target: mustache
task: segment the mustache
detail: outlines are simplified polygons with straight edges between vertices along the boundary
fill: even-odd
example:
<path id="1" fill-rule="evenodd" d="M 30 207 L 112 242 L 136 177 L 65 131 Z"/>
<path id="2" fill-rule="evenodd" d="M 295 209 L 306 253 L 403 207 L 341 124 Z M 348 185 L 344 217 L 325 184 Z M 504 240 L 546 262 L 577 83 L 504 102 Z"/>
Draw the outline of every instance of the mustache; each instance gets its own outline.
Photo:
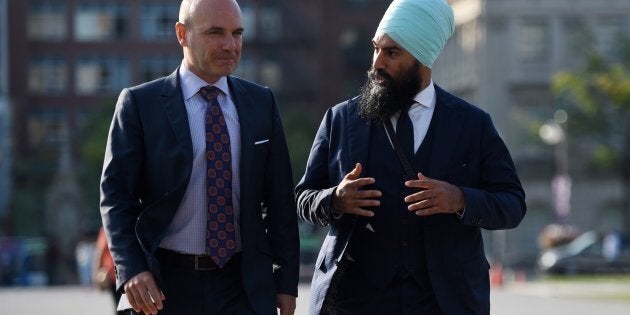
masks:
<path id="1" fill-rule="evenodd" d="M 374 82 L 379 78 L 383 78 L 387 83 L 391 83 L 393 79 L 393 77 L 381 69 L 377 69 L 371 68 L 368 72 L 368 77 L 370 81 Z"/>

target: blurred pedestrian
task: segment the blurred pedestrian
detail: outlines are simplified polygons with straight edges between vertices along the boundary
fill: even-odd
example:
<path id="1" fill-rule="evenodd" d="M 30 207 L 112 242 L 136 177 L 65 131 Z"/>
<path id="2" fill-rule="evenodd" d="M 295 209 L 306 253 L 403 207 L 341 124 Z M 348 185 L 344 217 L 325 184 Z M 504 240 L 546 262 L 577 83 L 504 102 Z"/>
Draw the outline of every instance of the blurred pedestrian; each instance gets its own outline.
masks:
<path id="1" fill-rule="evenodd" d="M 279 307 L 281 314 L 294 314 L 299 272 L 299 239 L 289 155 L 275 97 L 269 88 L 231 76 L 240 59 L 244 27 L 240 8 L 235 0 L 183 0 L 175 29 L 184 57 L 180 67 L 169 76 L 124 90 L 120 94 L 109 133 L 101 182 L 101 212 L 117 274 L 118 290 L 125 290 L 117 309 L 132 309 L 129 313 L 180 315 L 223 314 L 276 314 Z"/>
<path id="2" fill-rule="evenodd" d="M 317 259 L 312 284 L 311 314 L 489 314 L 490 306 L 488 263 L 484 251 L 481 228 L 492 230 L 514 228 L 520 223 L 526 212 L 524 192 L 509 153 L 487 113 L 442 89 L 431 80 L 432 64 L 455 29 L 453 12 L 445 0 L 394 0 L 385 13 L 372 40 L 374 51 L 368 79 L 359 96 L 332 107 L 325 115 L 313 143 L 305 174 L 296 188 L 299 216 L 310 223 L 330 227 Z"/>
<path id="3" fill-rule="evenodd" d="M 104 230 L 102 227 L 98 233 L 95 243 L 93 259 L 92 280 L 93 285 L 99 289 L 105 291 L 109 291 L 114 301 L 114 309 L 118 304 L 120 294 L 116 289 L 116 280 L 114 264 L 111 254 L 108 247 L 106 235 Z"/>

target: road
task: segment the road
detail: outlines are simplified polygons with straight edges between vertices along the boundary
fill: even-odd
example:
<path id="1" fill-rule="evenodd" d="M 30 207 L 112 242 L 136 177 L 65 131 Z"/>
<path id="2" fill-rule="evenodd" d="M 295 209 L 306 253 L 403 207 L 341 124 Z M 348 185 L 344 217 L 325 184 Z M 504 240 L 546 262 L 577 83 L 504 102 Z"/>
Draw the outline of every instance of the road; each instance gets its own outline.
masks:
<path id="1" fill-rule="evenodd" d="M 589 287 L 575 288 L 560 288 L 530 284 L 493 288 L 491 296 L 492 315 L 529 315 L 533 314 L 542 315 L 591 315 L 595 314 L 610 315 L 625 315 L 630 314 L 630 299 L 614 300 L 590 297 L 584 298 L 582 291 L 608 291 L 627 290 L 629 285 L 618 286 L 604 285 L 594 286 L 589 290 Z M 69 287 L 21 288 L 0 288 L 0 314 L 5 315 L 39 314 L 54 315 L 77 315 L 81 314 L 102 315 L 110 315 L 114 314 L 110 296 L 103 292 L 98 291 L 88 287 L 73 286 Z M 301 284 L 299 293 L 297 315 L 303 315 L 307 314 L 309 294 L 309 288 L 307 284 Z"/>

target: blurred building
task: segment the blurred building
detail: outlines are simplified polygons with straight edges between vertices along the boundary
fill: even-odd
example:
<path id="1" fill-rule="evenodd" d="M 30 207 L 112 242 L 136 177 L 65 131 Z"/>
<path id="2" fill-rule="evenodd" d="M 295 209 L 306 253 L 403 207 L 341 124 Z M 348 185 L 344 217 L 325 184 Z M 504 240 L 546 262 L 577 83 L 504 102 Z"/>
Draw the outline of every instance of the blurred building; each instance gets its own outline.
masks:
<path id="1" fill-rule="evenodd" d="M 9 47 L 8 42 L 8 0 L 0 0 L 0 237 L 4 234 L 1 222 L 3 218 L 7 215 L 7 207 L 10 187 L 11 154 L 10 150 L 11 146 L 10 135 L 10 115 L 9 106 L 8 83 L 9 79 L 8 72 L 8 51 Z"/>
<path id="2" fill-rule="evenodd" d="M 531 256 L 537 252 L 537 236 L 544 226 L 555 221 L 550 182 L 559 165 L 554 165 L 554 148 L 544 144 L 533 127 L 553 118 L 554 106 L 550 88 L 551 76 L 559 70 L 579 71 L 583 65 L 585 53 L 590 45 L 609 60 L 618 60 L 620 51 L 617 38 L 630 30 L 630 2 L 623 0 L 582 1 L 570 0 L 523 1 L 515 0 L 449 0 L 454 9 L 457 27 L 455 34 L 435 64 L 435 81 L 453 92 L 490 112 L 497 127 L 509 146 L 527 193 L 528 213 L 522 225 L 516 230 L 493 233 L 490 244 L 496 255 L 517 261 L 522 253 Z M 622 194 L 620 182 L 607 177 L 585 179 L 579 168 L 569 168 L 573 178 L 568 223 L 583 229 L 601 229 L 606 230 L 622 228 L 620 202 Z M 579 156 L 572 155 L 557 163 L 579 162 Z"/>

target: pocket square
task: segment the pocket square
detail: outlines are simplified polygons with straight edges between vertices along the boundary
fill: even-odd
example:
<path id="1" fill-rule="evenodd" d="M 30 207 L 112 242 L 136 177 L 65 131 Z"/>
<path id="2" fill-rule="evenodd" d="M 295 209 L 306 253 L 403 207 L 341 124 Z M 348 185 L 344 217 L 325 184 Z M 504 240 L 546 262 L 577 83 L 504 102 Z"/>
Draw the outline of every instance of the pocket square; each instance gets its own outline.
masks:
<path id="1" fill-rule="evenodd" d="M 269 142 L 269 139 L 263 139 L 265 140 L 255 141 L 254 145 L 264 144 L 265 143 Z"/>

